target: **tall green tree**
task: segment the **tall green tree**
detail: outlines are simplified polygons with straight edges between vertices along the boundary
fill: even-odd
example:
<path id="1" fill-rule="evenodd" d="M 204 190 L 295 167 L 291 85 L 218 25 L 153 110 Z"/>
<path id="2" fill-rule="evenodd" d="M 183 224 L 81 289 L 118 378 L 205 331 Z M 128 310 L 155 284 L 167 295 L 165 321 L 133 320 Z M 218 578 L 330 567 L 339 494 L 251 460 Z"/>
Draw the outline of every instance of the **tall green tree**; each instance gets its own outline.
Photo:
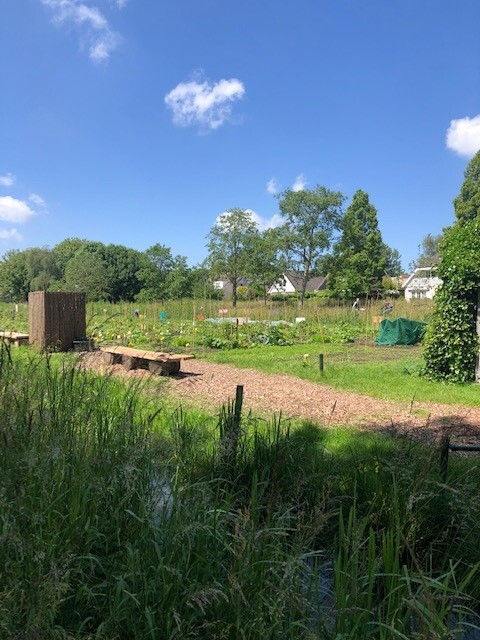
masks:
<path id="1" fill-rule="evenodd" d="M 382 278 L 385 274 L 387 261 L 387 252 L 378 225 L 377 211 L 370 202 L 368 194 L 361 190 L 357 190 L 343 218 L 341 226 L 341 236 L 334 248 L 334 258 L 329 275 L 329 286 L 338 297 L 349 298 L 365 295 L 369 295 L 376 289 L 381 288 Z"/>
<path id="2" fill-rule="evenodd" d="M 480 150 L 472 159 L 465 170 L 463 183 L 459 194 L 454 200 L 455 213 L 458 220 L 462 222 L 474 219 L 480 214 Z"/>
<path id="3" fill-rule="evenodd" d="M 440 252 L 440 243 L 443 237 L 443 234 L 433 234 L 429 233 L 424 236 L 421 243 L 418 247 L 418 257 L 411 263 L 412 269 L 433 266 L 438 264 Z"/>
<path id="4" fill-rule="evenodd" d="M 157 242 L 145 251 L 142 265 L 137 275 L 142 287 L 138 297 L 143 300 L 162 300 L 168 298 L 167 278 L 175 265 L 175 260 L 170 248 Z"/>
<path id="5" fill-rule="evenodd" d="M 86 251 L 78 251 L 74 255 L 67 263 L 64 276 L 64 289 L 68 291 L 85 291 L 88 301 L 95 300 L 105 300 L 108 296 L 107 272 L 105 264 L 100 255 Z"/>
<path id="6" fill-rule="evenodd" d="M 314 189 L 295 191 L 288 189 L 279 195 L 279 208 L 286 222 L 282 230 L 285 249 L 290 260 L 302 273 L 302 285 L 300 303 L 303 307 L 307 283 L 320 256 L 328 250 L 331 245 L 333 234 L 340 224 L 342 213 L 341 207 L 345 197 L 339 192 L 332 191 L 322 186 L 318 186 Z"/>
<path id="7" fill-rule="evenodd" d="M 253 239 L 257 233 L 257 228 L 249 212 L 238 208 L 232 208 L 218 218 L 216 223 L 209 232 L 207 245 L 209 252 L 207 260 L 212 273 L 216 277 L 225 276 L 232 285 L 232 304 L 236 308 L 237 300 L 237 289 L 239 281 L 245 276 L 248 270 L 249 260 Z"/>
<path id="8" fill-rule="evenodd" d="M 252 236 L 246 271 L 246 274 L 251 282 L 251 286 L 257 293 L 261 293 L 266 305 L 267 302 L 267 293 L 269 286 L 279 278 L 287 267 L 286 260 L 282 253 L 282 233 L 277 229 L 268 229 Z"/>
<path id="9" fill-rule="evenodd" d="M 403 271 L 401 256 L 400 252 L 396 249 L 384 244 L 385 258 L 385 271 L 388 276 L 397 277 L 401 275 Z"/>

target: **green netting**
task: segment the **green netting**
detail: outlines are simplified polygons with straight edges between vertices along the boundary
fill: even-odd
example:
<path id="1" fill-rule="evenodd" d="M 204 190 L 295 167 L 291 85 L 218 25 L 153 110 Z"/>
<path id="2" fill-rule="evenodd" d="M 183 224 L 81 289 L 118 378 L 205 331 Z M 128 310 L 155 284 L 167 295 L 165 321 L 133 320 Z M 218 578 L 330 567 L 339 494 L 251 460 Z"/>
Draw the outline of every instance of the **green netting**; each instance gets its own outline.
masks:
<path id="1" fill-rule="evenodd" d="M 406 345 L 414 345 L 421 341 L 424 335 L 426 327 L 426 323 L 416 321 L 403 318 L 398 318 L 394 320 L 385 319 L 381 322 L 375 344 L 383 346 Z"/>

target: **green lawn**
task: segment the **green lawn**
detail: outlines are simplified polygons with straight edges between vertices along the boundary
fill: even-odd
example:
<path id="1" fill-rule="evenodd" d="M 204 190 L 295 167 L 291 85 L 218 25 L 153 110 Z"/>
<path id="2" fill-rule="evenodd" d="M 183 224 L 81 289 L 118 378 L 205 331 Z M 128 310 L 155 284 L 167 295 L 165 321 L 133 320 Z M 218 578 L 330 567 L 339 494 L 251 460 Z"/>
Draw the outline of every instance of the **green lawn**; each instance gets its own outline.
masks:
<path id="1" fill-rule="evenodd" d="M 375 397 L 407 402 L 414 401 L 464 405 L 476 407 L 480 406 L 480 388 L 477 384 L 463 385 L 452 385 L 430 382 L 418 376 L 418 371 L 422 363 L 421 351 L 420 347 L 379 347 L 355 345 L 334 345 L 305 344 L 281 347 L 277 346 L 244 349 L 216 351 L 203 356 L 208 360 L 220 363 L 228 363 L 240 368 L 253 368 L 272 373 L 282 373 L 329 385 L 335 388 L 348 390 Z M 319 352 L 324 352 L 324 374 L 320 375 L 318 363 Z"/>

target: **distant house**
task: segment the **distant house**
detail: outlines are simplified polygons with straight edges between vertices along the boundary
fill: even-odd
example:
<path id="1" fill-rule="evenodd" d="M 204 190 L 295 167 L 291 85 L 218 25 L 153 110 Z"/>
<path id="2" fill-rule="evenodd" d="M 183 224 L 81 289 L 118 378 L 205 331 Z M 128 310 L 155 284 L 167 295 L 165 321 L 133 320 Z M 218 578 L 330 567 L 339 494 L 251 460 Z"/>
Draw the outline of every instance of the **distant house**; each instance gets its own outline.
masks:
<path id="1" fill-rule="evenodd" d="M 290 295 L 288 294 L 300 293 L 302 290 L 303 278 L 303 274 L 300 272 L 290 270 L 285 272 L 278 280 L 274 282 L 268 290 L 268 295 L 281 294 Z M 316 292 L 326 289 L 326 276 L 316 276 L 311 278 L 307 281 L 306 290 L 308 292 Z"/>
<path id="2" fill-rule="evenodd" d="M 436 274 L 436 266 L 429 267 L 417 268 L 408 278 L 403 285 L 403 288 L 405 292 L 405 298 L 407 301 L 419 299 L 433 299 L 437 289 L 443 282 Z"/>
<path id="3" fill-rule="evenodd" d="M 213 281 L 213 288 L 219 291 L 221 291 L 224 298 L 231 298 L 233 294 L 233 287 L 230 281 L 224 276 L 220 276 L 218 279 Z M 249 286 L 249 281 L 245 278 L 240 278 L 237 282 L 237 287 L 242 286 Z"/>

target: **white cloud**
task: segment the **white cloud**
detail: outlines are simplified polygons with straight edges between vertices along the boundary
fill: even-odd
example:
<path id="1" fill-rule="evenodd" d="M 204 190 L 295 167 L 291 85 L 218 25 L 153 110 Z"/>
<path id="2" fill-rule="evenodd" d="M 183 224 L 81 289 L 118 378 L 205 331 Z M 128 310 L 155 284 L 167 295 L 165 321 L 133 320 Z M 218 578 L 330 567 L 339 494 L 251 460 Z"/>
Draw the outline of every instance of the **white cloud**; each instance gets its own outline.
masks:
<path id="1" fill-rule="evenodd" d="M 28 199 L 36 205 L 40 207 L 45 208 L 47 205 L 46 201 L 40 196 L 37 194 L 34 193 L 30 194 Z"/>
<path id="2" fill-rule="evenodd" d="M 467 117 L 459 119 L 452 120 L 446 134 L 446 146 L 459 155 L 469 157 L 473 156 L 476 152 L 480 150 L 480 114 L 472 118 Z"/>
<path id="3" fill-rule="evenodd" d="M 275 214 L 269 218 L 262 217 L 254 211 L 250 209 L 245 209 L 245 212 L 249 213 L 252 221 L 255 223 L 259 231 L 264 231 L 271 228 L 276 228 L 284 224 L 286 222 L 280 214 Z M 215 222 L 218 224 L 223 216 L 228 216 L 229 212 L 225 210 L 225 212 L 217 217 Z"/>
<path id="4" fill-rule="evenodd" d="M 4 230 L 0 230 L 0 240 L 7 240 L 12 239 L 17 241 L 21 241 L 23 240 L 23 236 L 18 232 L 16 228 L 11 228 L 13 229 Z"/>
<path id="5" fill-rule="evenodd" d="M 292 186 L 292 191 L 297 192 L 305 189 L 307 182 L 303 174 L 299 174 L 296 178 L 293 185 Z"/>
<path id="6" fill-rule="evenodd" d="M 0 197 L 0 220 L 2 221 L 18 223 L 23 223 L 27 221 L 36 214 L 35 213 L 26 202 L 8 196 Z"/>
<path id="7" fill-rule="evenodd" d="M 261 216 L 251 209 L 245 210 L 250 214 L 251 218 L 256 225 L 259 231 L 264 231 L 271 228 L 276 228 L 280 226 L 285 223 L 285 221 L 280 214 L 274 214 L 271 218 L 266 218 Z"/>
<path id="8" fill-rule="evenodd" d="M 173 122 L 180 126 L 198 125 L 204 129 L 217 129 L 229 119 L 232 111 L 232 102 L 242 98 L 245 93 L 244 85 L 240 80 L 233 78 L 228 80 L 224 79 L 212 84 L 205 80 L 201 81 L 201 73 L 199 78 L 188 82 L 180 83 L 165 96 L 165 103 L 173 111 Z"/>
<path id="9" fill-rule="evenodd" d="M 98 62 L 106 60 L 110 57 L 111 52 L 116 48 L 119 38 L 117 34 L 113 32 L 107 20 L 97 7 L 88 6 L 79 0 L 40 0 L 44 5 L 50 8 L 54 11 L 54 21 L 59 24 L 67 22 L 71 22 L 81 29 L 82 38 L 86 38 L 89 45 L 89 56 L 93 61 Z"/>
<path id="10" fill-rule="evenodd" d="M 0 185 L 9 187 L 13 185 L 15 181 L 15 177 L 12 173 L 8 173 L 0 177 Z"/>
<path id="11" fill-rule="evenodd" d="M 276 195 L 279 191 L 279 186 L 277 181 L 276 178 L 271 178 L 267 183 L 266 188 L 267 192 L 272 195 Z"/>

